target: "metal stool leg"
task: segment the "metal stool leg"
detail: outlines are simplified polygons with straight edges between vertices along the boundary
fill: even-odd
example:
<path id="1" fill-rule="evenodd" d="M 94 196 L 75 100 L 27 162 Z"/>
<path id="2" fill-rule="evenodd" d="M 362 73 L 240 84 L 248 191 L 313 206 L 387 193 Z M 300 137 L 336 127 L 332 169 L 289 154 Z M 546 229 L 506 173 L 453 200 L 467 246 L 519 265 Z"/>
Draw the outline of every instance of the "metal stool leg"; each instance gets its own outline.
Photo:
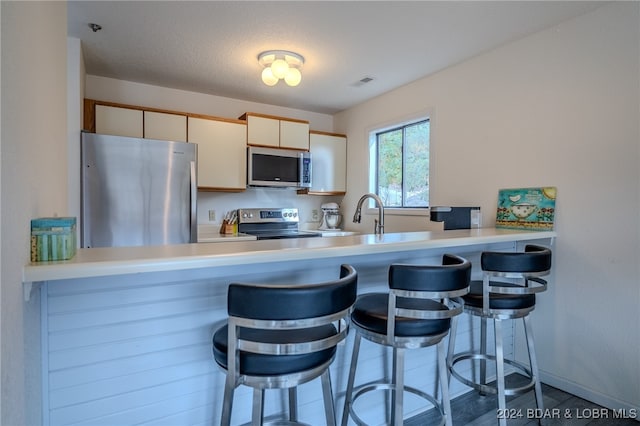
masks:
<path id="1" fill-rule="evenodd" d="M 532 378 L 535 382 L 534 386 L 535 390 L 536 404 L 537 408 L 544 412 L 544 406 L 541 386 L 535 350 L 533 332 L 529 317 L 527 314 L 523 319 L 528 348 L 529 358 L 531 370 Z"/>
<path id="2" fill-rule="evenodd" d="M 504 414 L 506 409 L 505 383 L 504 368 L 504 355 L 503 351 L 502 328 L 501 320 L 497 319 L 494 319 L 495 347 L 496 369 L 496 380 L 498 391 L 498 408 L 500 413 Z M 502 426 L 506 426 L 506 416 L 502 415 L 499 420 L 499 424 Z"/>
<path id="3" fill-rule="evenodd" d="M 448 381 L 448 369 L 446 364 L 445 355 L 444 342 L 442 341 L 437 344 L 438 360 L 439 379 L 442 398 L 441 403 L 445 418 L 445 422 L 446 426 L 452 426 L 452 417 L 450 403 L 450 399 Z"/>
<path id="4" fill-rule="evenodd" d="M 221 419 L 221 426 L 230 426 L 231 415 L 234 395 L 235 385 L 233 378 L 228 375 L 226 380 L 225 385 L 222 414 Z"/>
<path id="5" fill-rule="evenodd" d="M 325 414 L 327 426 L 336 426 L 335 414 L 331 381 L 330 372 L 328 368 L 322 375 L 321 378 L 323 390 L 323 395 L 325 410 Z"/>
<path id="6" fill-rule="evenodd" d="M 289 415 L 289 420 L 292 422 L 296 422 L 298 418 L 297 411 L 297 387 L 293 387 L 288 389 L 288 393 Z"/>
<path id="7" fill-rule="evenodd" d="M 346 426 L 348 423 L 350 407 L 351 406 L 353 391 L 357 362 L 361 340 L 361 337 L 357 332 L 354 339 L 354 344 L 349 374 L 347 387 L 345 395 L 345 400 L 342 418 L 341 422 L 341 426 Z"/>
<path id="8" fill-rule="evenodd" d="M 263 416 L 264 394 L 264 390 L 260 389 L 254 388 L 253 393 L 252 419 L 252 426 L 261 426 L 263 421 Z"/>
<path id="9" fill-rule="evenodd" d="M 487 317 L 481 317 L 480 320 L 481 321 L 480 328 L 480 354 L 487 354 Z M 480 378 L 479 383 L 482 385 L 486 385 L 486 367 L 487 359 L 480 359 Z M 486 392 L 480 391 L 480 395 L 485 395 Z"/>
<path id="10" fill-rule="evenodd" d="M 392 403 L 392 410 L 391 412 L 393 421 L 392 425 L 403 425 L 404 374 L 404 354 L 405 350 L 402 348 L 393 348 L 394 355 L 393 360 L 393 378 Z"/>
<path id="11" fill-rule="evenodd" d="M 451 373 L 452 363 L 452 359 L 454 354 L 455 346 L 455 342 L 457 330 L 457 321 L 458 319 L 457 316 L 451 319 L 451 323 L 449 337 L 448 348 L 446 360 L 447 374 L 447 382 L 450 386 Z"/>

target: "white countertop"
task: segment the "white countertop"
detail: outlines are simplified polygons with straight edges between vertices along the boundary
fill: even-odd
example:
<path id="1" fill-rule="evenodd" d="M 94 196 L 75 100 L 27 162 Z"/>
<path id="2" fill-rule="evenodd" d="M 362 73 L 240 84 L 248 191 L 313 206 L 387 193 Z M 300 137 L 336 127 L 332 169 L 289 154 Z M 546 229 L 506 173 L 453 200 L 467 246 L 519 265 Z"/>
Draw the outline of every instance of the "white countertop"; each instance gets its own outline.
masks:
<path id="1" fill-rule="evenodd" d="M 54 280 L 118 275 L 122 274 L 185 270 L 211 267 L 321 258 L 403 251 L 432 248 L 457 247 L 480 244 L 553 238 L 557 234 L 553 231 L 524 231 L 489 228 L 448 231 L 392 233 L 381 235 L 366 234 L 329 238 L 312 238 L 247 241 L 236 241 L 221 243 L 204 243 L 158 246 L 113 248 L 101 248 L 79 249 L 74 259 L 65 261 L 34 263 L 26 265 L 23 270 L 23 282 L 28 283 Z"/>
<path id="2" fill-rule="evenodd" d="M 242 241 L 249 241 L 256 240 L 257 237 L 243 233 L 225 234 L 220 233 L 220 224 L 199 224 L 197 230 L 198 235 L 196 240 L 200 243 L 207 242 L 219 242 Z"/>
<path id="3" fill-rule="evenodd" d="M 257 240 L 257 236 L 242 233 L 228 234 L 223 234 L 216 232 L 217 233 L 204 234 L 198 233 L 198 243 L 219 242 L 244 241 L 253 241 Z"/>

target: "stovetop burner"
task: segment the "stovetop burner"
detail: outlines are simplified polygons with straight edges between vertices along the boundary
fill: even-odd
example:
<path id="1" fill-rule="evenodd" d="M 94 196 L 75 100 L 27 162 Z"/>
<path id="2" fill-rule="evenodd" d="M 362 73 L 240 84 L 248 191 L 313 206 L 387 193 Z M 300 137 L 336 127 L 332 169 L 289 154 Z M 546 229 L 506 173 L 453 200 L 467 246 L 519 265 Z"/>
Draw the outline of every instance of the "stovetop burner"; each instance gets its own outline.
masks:
<path id="1" fill-rule="evenodd" d="M 316 232 L 300 231 L 298 228 L 299 218 L 298 209 L 294 208 L 265 208 L 261 209 L 238 209 L 238 232 L 256 236 L 258 240 L 271 239 L 296 238 L 321 237 L 321 234 Z"/>

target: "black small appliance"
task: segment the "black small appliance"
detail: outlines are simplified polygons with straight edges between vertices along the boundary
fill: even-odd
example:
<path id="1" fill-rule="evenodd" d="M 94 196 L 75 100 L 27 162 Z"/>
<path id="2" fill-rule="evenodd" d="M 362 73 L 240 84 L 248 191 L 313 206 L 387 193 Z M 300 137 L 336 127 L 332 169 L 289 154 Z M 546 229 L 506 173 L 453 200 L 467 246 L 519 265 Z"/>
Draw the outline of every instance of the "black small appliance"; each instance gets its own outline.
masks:
<path id="1" fill-rule="evenodd" d="M 472 227 L 480 227 L 480 207 L 458 207 L 436 206 L 430 208 L 430 220 L 437 222 L 444 222 L 444 230 L 469 229 Z"/>

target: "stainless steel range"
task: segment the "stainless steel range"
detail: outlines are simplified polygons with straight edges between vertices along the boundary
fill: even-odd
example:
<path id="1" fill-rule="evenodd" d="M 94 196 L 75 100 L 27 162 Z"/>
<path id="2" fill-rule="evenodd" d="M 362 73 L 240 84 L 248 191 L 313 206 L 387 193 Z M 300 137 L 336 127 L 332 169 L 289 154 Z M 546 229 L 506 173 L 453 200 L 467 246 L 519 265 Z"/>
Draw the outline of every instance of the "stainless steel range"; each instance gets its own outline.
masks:
<path id="1" fill-rule="evenodd" d="M 271 239 L 296 238 L 320 237 L 321 233 L 316 232 L 302 231 L 298 230 L 299 218 L 298 208 L 258 208 L 256 209 L 238 209 L 238 232 L 256 236 L 258 240 Z"/>

